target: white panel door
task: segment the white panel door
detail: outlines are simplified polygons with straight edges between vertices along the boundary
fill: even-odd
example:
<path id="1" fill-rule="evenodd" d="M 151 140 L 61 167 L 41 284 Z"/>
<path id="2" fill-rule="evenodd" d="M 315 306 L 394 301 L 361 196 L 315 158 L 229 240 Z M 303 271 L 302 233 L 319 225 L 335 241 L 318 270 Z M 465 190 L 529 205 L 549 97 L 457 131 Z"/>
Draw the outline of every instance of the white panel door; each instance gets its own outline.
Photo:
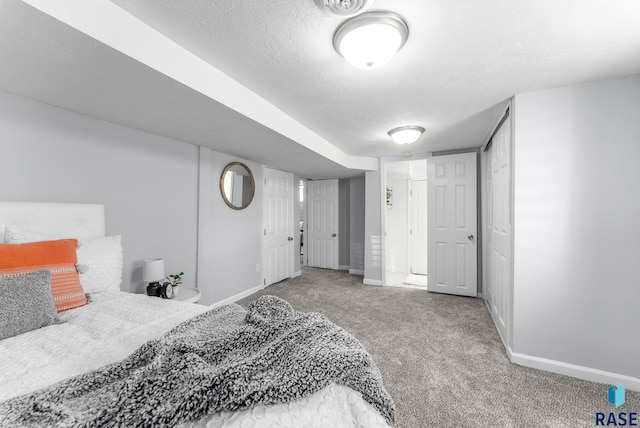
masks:
<path id="1" fill-rule="evenodd" d="M 452 155 L 436 156 L 428 159 L 428 232 L 429 236 L 428 253 L 428 291 L 469 296 L 477 296 L 477 175 L 476 153 L 463 153 Z"/>
<path id="2" fill-rule="evenodd" d="M 427 210 L 427 180 L 412 180 L 411 197 L 411 204 L 412 208 L 411 215 L 411 273 L 421 275 L 427 275 L 428 271 L 428 264 L 427 249 L 428 243 L 427 220 L 428 215 Z"/>
<path id="3" fill-rule="evenodd" d="M 487 268 L 486 298 L 495 323 L 505 343 L 509 343 L 508 330 L 510 315 L 511 289 L 510 285 L 511 271 L 511 220 L 510 212 L 511 202 L 510 134 L 510 122 L 506 121 L 493 137 L 489 153 L 487 165 L 487 228 L 486 232 L 488 260 Z"/>
<path id="4" fill-rule="evenodd" d="M 293 174 L 269 168 L 264 168 L 263 214 L 264 218 L 264 285 L 269 285 L 293 276 L 293 243 L 294 224 L 293 211 Z"/>
<path id="5" fill-rule="evenodd" d="M 338 180 L 311 180 L 307 182 L 308 216 L 308 225 L 307 229 L 308 235 L 308 265 L 314 267 L 338 269 L 339 265 L 339 254 L 338 189 Z"/>

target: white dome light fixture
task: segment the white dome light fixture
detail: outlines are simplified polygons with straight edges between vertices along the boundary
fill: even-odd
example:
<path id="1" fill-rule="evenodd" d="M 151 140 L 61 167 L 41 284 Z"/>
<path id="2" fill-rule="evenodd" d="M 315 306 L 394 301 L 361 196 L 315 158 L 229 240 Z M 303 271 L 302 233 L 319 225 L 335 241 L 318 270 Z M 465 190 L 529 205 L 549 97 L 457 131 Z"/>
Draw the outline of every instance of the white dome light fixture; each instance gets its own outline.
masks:
<path id="1" fill-rule="evenodd" d="M 419 126 L 415 126 L 404 126 L 392 129 L 393 130 L 388 131 L 388 135 L 398 144 L 407 145 L 415 142 L 421 137 L 425 130 L 425 128 Z"/>
<path id="2" fill-rule="evenodd" d="M 360 14 L 345 21 L 337 28 L 333 38 L 334 49 L 355 67 L 368 70 L 378 68 L 390 61 L 406 42 L 409 32 L 408 26 L 402 17 L 392 12 L 386 11 L 373 11 Z"/>

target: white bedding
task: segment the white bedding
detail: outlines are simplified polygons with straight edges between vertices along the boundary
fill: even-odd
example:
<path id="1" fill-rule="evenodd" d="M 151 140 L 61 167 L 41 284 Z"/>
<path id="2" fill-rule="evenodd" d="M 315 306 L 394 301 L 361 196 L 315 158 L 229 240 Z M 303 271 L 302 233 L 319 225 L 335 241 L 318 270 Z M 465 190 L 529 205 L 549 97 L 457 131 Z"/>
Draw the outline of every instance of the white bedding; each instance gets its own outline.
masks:
<path id="1" fill-rule="evenodd" d="M 51 326 L 0 341 L 0 401 L 34 391 L 71 376 L 89 371 L 124 358 L 145 342 L 163 334 L 179 323 L 211 308 L 205 306 L 178 302 L 122 292 L 106 292 L 93 295 L 93 301 L 88 305 L 60 314 L 65 323 Z M 345 386 L 331 385 L 311 396 L 285 405 L 258 406 L 238 412 L 222 412 L 211 415 L 188 426 L 227 427 L 302 427 L 388 427 L 384 418 L 355 391 Z"/>

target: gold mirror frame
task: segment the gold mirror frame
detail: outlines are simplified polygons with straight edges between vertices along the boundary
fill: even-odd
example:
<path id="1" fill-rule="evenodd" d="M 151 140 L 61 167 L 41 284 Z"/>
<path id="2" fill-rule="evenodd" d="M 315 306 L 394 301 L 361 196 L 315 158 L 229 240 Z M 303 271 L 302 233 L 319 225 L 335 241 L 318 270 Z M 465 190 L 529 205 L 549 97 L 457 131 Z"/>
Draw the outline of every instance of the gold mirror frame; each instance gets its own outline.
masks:
<path id="1" fill-rule="evenodd" d="M 246 165 L 241 162 L 231 162 L 225 166 L 221 174 L 219 186 L 221 195 L 227 206 L 235 210 L 241 210 L 249 206 L 253 199 L 255 192 L 255 183 L 252 171 Z M 250 189 L 246 188 L 248 183 L 241 182 L 236 184 L 235 180 L 237 176 L 250 177 Z M 237 195 L 234 199 L 233 192 L 233 188 L 242 190 L 242 195 Z M 241 203 L 233 200 L 240 197 Z M 226 175 L 236 173 L 235 175 Z"/>

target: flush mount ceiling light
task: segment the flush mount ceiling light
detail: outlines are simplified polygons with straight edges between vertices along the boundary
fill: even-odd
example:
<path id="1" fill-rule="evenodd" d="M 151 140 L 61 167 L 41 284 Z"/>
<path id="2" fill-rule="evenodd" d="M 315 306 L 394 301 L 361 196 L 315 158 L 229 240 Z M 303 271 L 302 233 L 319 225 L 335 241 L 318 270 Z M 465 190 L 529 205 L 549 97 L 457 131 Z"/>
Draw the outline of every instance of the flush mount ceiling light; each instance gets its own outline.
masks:
<path id="1" fill-rule="evenodd" d="M 405 145 L 410 144 L 418 140 L 424 132 L 426 130 L 422 127 L 418 126 L 402 126 L 388 131 L 388 134 L 396 143 Z"/>
<path id="2" fill-rule="evenodd" d="M 347 20 L 340 25 L 334 35 L 333 42 L 335 50 L 355 67 L 362 69 L 374 69 L 380 67 L 390 61 L 406 42 L 409 32 L 408 27 L 403 18 L 393 12 L 383 11 L 371 11 L 356 16 Z"/>

